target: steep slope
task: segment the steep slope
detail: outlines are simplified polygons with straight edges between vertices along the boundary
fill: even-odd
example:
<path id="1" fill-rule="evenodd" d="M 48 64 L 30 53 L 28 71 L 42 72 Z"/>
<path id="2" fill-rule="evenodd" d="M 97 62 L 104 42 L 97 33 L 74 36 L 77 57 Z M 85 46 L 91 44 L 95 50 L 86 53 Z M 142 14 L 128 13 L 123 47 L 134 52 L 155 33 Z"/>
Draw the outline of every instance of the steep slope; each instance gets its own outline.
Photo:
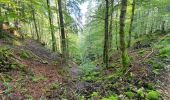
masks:
<path id="1" fill-rule="evenodd" d="M 0 40 L 0 47 L 2 51 L 3 55 L 5 55 L 4 51 L 9 53 L 10 54 L 6 56 L 6 59 L 13 59 L 13 61 L 7 63 L 11 63 L 8 65 L 15 67 L 15 68 L 7 70 L 6 72 L 2 71 L 0 74 L 1 75 L 0 80 L 0 97 L 4 99 L 27 99 L 32 98 L 37 99 L 45 97 L 47 93 L 53 86 L 54 85 L 61 84 L 63 80 L 62 79 L 61 75 L 58 74 L 57 68 L 57 63 L 59 63 L 61 58 L 60 59 L 59 54 L 55 53 L 53 53 L 49 50 L 44 48 L 41 44 L 31 39 L 21 40 L 12 35 L 9 34 L 9 33 L 5 33 L 6 37 L 1 39 Z M 63 65 L 59 64 L 58 65 L 62 66 Z M 10 37 L 7 36 L 9 35 Z"/>

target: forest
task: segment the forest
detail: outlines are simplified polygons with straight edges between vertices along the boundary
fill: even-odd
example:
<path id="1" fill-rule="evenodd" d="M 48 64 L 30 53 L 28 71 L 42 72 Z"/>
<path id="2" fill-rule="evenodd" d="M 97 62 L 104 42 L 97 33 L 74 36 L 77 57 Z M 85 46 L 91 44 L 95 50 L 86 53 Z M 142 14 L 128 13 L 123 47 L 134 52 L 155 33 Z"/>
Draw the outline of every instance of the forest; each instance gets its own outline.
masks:
<path id="1" fill-rule="evenodd" d="M 0 100 L 170 100 L 170 0 L 0 0 Z"/>

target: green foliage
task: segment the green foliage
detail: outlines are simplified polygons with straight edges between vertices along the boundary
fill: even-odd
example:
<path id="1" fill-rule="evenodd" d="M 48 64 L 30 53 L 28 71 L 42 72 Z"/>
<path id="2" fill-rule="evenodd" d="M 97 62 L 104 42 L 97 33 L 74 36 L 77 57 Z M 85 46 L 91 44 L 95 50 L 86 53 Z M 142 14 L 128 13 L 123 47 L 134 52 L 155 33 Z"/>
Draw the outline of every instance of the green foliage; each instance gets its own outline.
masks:
<path id="1" fill-rule="evenodd" d="M 134 93 L 130 91 L 126 92 L 125 91 L 125 95 L 129 98 L 131 99 L 135 97 L 135 93 Z"/>
<path id="2" fill-rule="evenodd" d="M 36 83 L 42 81 L 46 80 L 47 79 L 43 76 L 35 77 L 37 76 L 33 76 L 32 75 L 31 80 Z"/>
<path id="3" fill-rule="evenodd" d="M 142 56 L 144 54 L 145 50 L 141 50 L 137 53 Z"/>
<path id="4" fill-rule="evenodd" d="M 154 83 L 149 83 L 151 82 L 145 84 L 147 85 L 145 87 L 148 89 L 153 90 L 154 88 Z"/>
<path id="5" fill-rule="evenodd" d="M 141 88 L 137 90 L 137 93 L 138 97 L 144 98 L 145 95 L 144 88 Z"/>
<path id="6" fill-rule="evenodd" d="M 102 100 L 118 100 L 118 96 L 116 95 L 112 95 L 106 98 L 102 98 Z"/>
<path id="7" fill-rule="evenodd" d="M 159 52 L 159 56 L 163 58 L 170 58 L 170 45 L 169 44 L 170 40 L 170 36 L 168 34 L 167 36 L 163 36 L 161 39 L 161 41 L 157 44 L 155 44 L 155 47 L 159 49 L 160 49 Z"/>
<path id="8" fill-rule="evenodd" d="M 170 58 L 170 46 L 168 46 L 166 47 L 161 49 L 160 51 L 160 55 L 161 57 L 165 57 Z"/>
<path id="9" fill-rule="evenodd" d="M 21 50 L 20 55 L 21 58 L 26 59 L 30 58 L 30 54 L 26 51 L 25 50 Z"/>
<path id="10" fill-rule="evenodd" d="M 78 100 L 85 100 L 85 97 L 83 96 L 78 96 Z"/>
<path id="11" fill-rule="evenodd" d="M 146 96 L 147 99 L 150 100 L 159 100 L 160 94 L 156 91 L 151 90 L 151 91 L 148 92 Z"/>
<path id="12" fill-rule="evenodd" d="M 9 84 L 11 83 L 4 82 L 6 83 L 3 83 L 6 88 L 7 89 L 3 92 L 6 94 L 10 94 L 13 90 L 13 87 Z"/>
<path id="13" fill-rule="evenodd" d="M 125 54 L 123 58 L 122 57 L 122 62 L 124 66 L 122 67 L 125 67 L 125 71 L 128 66 L 129 68 L 130 60 L 130 59 L 127 53 L 127 51 L 125 51 Z"/>
<path id="14" fill-rule="evenodd" d="M 3 46 L 1 47 L 0 48 L 0 72 L 4 72 L 9 71 L 12 69 L 16 69 L 18 65 L 16 64 L 15 63 L 12 59 L 11 61 L 12 56 L 12 52 L 11 51 L 8 47 Z"/>
<path id="15" fill-rule="evenodd" d="M 60 84 L 56 83 L 52 83 L 51 85 L 50 83 L 50 89 L 55 90 L 59 88 Z"/>
<path id="16" fill-rule="evenodd" d="M 5 33 L 0 32 L 0 39 L 6 38 L 7 36 L 6 37 Z"/>
<path id="17" fill-rule="evenodd" d="M 99 99 L 100 97 L 99 93 L 97 92 L 93 92 L 91 95 L 91 99 L 93 100 L 94 99 Z"/>

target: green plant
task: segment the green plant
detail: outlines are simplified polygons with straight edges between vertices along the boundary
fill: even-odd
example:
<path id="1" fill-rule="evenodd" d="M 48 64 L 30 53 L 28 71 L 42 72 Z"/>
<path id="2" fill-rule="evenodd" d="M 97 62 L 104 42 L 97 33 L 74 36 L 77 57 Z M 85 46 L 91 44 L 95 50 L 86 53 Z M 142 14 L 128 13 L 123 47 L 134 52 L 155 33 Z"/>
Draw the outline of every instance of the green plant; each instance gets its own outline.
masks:
<path id="1" fill-rule="evenodd" d="M 146 50 L 141 50 L 138 52 L 139 55 L 143 55 L 145 51 Z"/>
<path id="2" fill-rule="evenodd" d="M 27 51 L 21 50 L 20 55 L 21 58 L 26 59 L 30 58 L 30 55 Z"/>
<path id="3" fill-rule="evenodd" d="M 102 98 L 102 100 L 118 100 L 118 96 L 116 95 L 110 95 L 112 96 Z"/>
<path id="4" fill-rule="evenodd" d="M 159 92 L 152 90 L 148 92 L 146 96 L 147 99 L 150 100 L 159 100 L 160 95 Z"/>
<path id="5" fill-rule="evenodd" d="M 96 100 L 100 99 L 100 96 L 98 92 L 93 92 L 91 95 L 90 99 L 92 100 Z"/>
<path id="6" fill-rule="evenodd" d="M 93 92 L 91 95 L 91 97 L 95 97 L 99 96 L 98 92 Z"/>
<path id="7" fill-rule="evenodd" d="M 78 100 L 85 100 L 85 97 L 83 96 L 78 96 Z"/>
<path id="8" fill-rule="evenodd" d="M 10 94 L 8 93 L 12 92 L 13 88 L 9 83 L 5 82 L 6 83 L 3 83 L 6 88 L 7 89 L 3 92 L 6 94 Z"/>
<path id="9" fill-rule="evenodd" d="M 169 46 L 162 48 L 160 51 L 160 55 L 161 57 L 165 57 L 170 58 L 170 46 Z"/>
<path id="10" fill-rule="evenodd" d="M 40 81 L 46 80 L 47 79 L 43 76 L 37 77 L 33 76 L 32 75 L 31 80 L 36 83 Z"/>
<path id="11" fill-rule="evenodd" d="M 145 94 L 143 86 L 142 88 L 138 89 L 137 92 L 138 97 L 140 97 L 144 98 Z"/>
<path id="12" fill-rule="evenodd" d="M 50 89 L 54 90 L 58 88 L 59 88 L 60 85 L 57 83 L 54 83 L 50 84 Z"/>
<path id="13" fill-rule="evenodd" d="M 129 98 L 130 98 L 130 99 L 134 97 L 135 95 L 133 92 L 129 91 L 124 93 L 126 94 L 125 95 Z"/>
<path id="14" fill-rule="evenodd" d="M 148 84 L 147 82 L 145 87 L 150 90 L 153 90 L 154 88 L 154 83 L 152 83 L 148 82 Z"/>

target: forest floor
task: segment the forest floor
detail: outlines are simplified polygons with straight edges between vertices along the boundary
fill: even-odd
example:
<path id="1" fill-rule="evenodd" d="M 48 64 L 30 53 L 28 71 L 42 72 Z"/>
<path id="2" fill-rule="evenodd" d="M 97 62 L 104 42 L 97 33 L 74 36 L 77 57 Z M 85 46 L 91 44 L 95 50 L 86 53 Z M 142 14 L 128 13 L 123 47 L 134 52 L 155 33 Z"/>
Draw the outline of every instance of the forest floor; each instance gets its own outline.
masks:
<path id="1" fill-rule="evenodd" d="M 65 67 L 59 54 L 58 53 L 54 53 L 47 49 L 35 40 L 29 38 L 24 40 L 19 39 L 15 37 L 12 37 L 16 39 L 7 40 L 5 39 L 0 39 L 0 44 L 2 51 L 3 49 L 8 52 L 7 53 L 5 57 L 8 56 L 9 60 L 5 62 L 12 63 L 14 64 L 8 66 L 12 67 L 11 66 L 15 67 L 19 65 L 19 69 L 13 68 L 17 70 L 12 70 L 8 68 L 9 69 L 4 71 L 2 70 L 0 74 L 0 99 L 5 100 L 9 99 L 13 100 L 30 99 L 34 98 L 33 99 L 37 100 L 41 98 L 49 97 L 54 94 L 52 90 L 54 90 L 65 83 L 69 80 L 66 79 L 67 76 L 71 75 L 72 78 L 76 78 L 78 71 L 76 67 L 77 65 L 74 63 L 69 61 L 70 63 L 73 67 L 69 67 L 69 75 L 61 75 L 67 73 L 65 69 L 61 67 Z M 56 94 L 55 92 L 55 98 L 59 98 L 60 96 L 64 90 L 60 89 L 61 94 Z M 15 59 L 15 61 L 12 60 Z"/>
<path id="2" fill-rule="evenodd" d="M 113 57 L 110 62 L 112 67 L 108 69 L 96 68 L 95 66 L 91 71 L 86 73 L 86 71 L 81 69 L 75 62 L 69 60 L 67 64 L 71 67 L 66 67 L 62 64 L 62 60 L 59 53 L 54 53 L 47 49 L 41 44 L 34 40 L 29 38 L 22 40 L 12 36 L 12 38 L 6 39 L 0 39 L 0 45 L 1 47 L 0 52 L 4 56 L 0 56 L 0 59 L 3 59 L 1 67 L 4 66 L 8 67 L 0 70 L 0 99 L 5 100 L 11 99 L 12 100 L 33 99 L 37 100 L 41 99 L 56 100 L 60 100 L 64 98 L 71 100 L 84 100 L 81 98 L 90 98 L 94 100 L 100 100 L 104 96 L 109 96 L 111 91 L 118 95 L 121 100 L 127 100 L 126 96 L 132 97 L 128 95 L 128 93 L 132 94 L 131 91 L 135 92 L 144 88 L 150 88 L 144 90 L 148 90 L 153 88 L 160 92 L 163 100 L 168 100 L 170 93 L 170 71 L 169 73 L 170 59 L 168 58 L 161 58 L 158 56 L 159 52 L 158 50 L 151 47 L 141 47 L 136 49 L 132 48 L 128 50 L 131 61 L 131 66 L 121 77 L 120 67 L 120 56 L 118 52 L 113 54 Z M 163 67 L 167 66 L 167 69 L 162 69 L 162 65 Z M 148 93 L 143 93 L 146 95 Z"/>

